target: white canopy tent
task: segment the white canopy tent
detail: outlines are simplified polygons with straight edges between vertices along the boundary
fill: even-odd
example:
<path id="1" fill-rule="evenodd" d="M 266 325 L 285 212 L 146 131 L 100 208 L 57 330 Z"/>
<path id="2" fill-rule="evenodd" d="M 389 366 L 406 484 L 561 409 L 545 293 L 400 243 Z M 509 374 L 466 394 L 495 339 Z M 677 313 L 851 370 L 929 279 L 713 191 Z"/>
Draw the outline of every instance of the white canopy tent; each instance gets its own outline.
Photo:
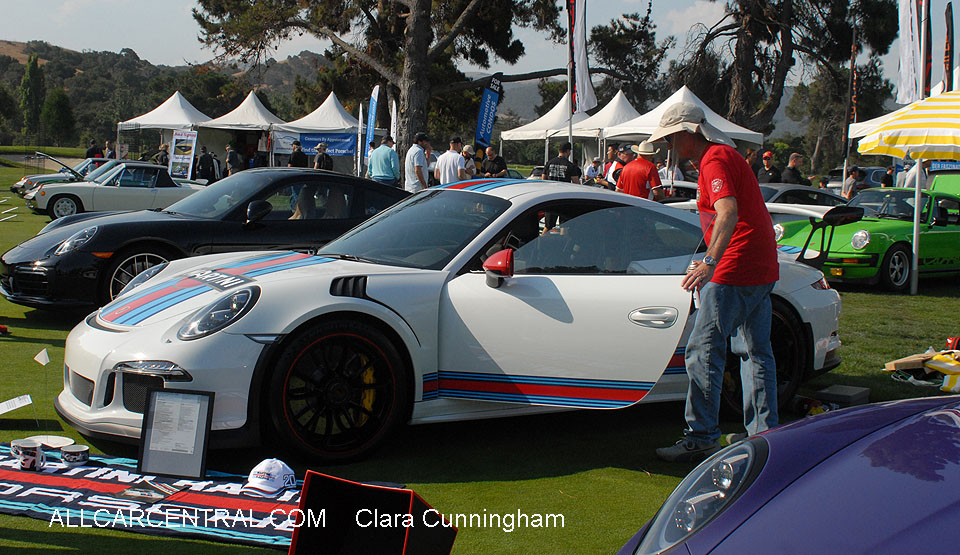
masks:
<path id="1" fill-rule="evenodd" d="M 680 102 L 691 102 L 702 108 L 708 122 L 722 131 L 734 140 L 759 145 L 763 144 L 763 134 L 752 131 L 727 120 L 712 110 L 687 87 L 683 86 L 666 100 L 650 111 L 634 119 L 613 127 L 606 128 L 603 132 L 603 138 L 634 136 L 649 136 L 656 130 L 663 114 L 671 105 Z"/>
<path id="2" fill-rule="evenodd" d="M 573 126 L 573 136 L 577 138 L 600 138 L 603 130 L 621 124 L 639 117 L 640 113 L 636 110 L 626 98 L 622 91 L 618 92 L 608 104 L 594 115 L 587 118 Z M 562 131 L 555 134 L 563 137 L 568 132 L 565 126 Z"/>
<path id="3" fill-rule="evenodd" d="M 254 91 L 251 91 L 240 105 L 232 111 L 218 118 L 208 120 L 199 124 L 200 127 L 236 130 L 268 130 L 274 126 L 287 123 L 268 111 L 259 100 Z"/>
<path id="4" fill-rule="evenodd" d="M 156 108 L 144 114 L 126 121 L 118 123 L 118 130 L 131 130 L 148 128 L 159 129 L 191 129 L 197 124 L 210 120 L 210 117 L 196 109 L 180 92 L 177 91 Z"/>
<path id="5" fill-rule="evenodd" d="M 549 159 L 549 139 L 555 136 L 562 135 L 567 132 L 570 115 L 570 96 L 568 92 L 552 109 L 535 121 L 501 133 L 501 140 L 544 140 L 545 160 Z M 572 117 L 573 126 L 577 125 L 590 117 L 586 112 L 576 112 Z"/>
<path id="6" fill-rule="evenodd" d="M 334 92 L 331 92 L 322 104 L 310 114 L 291 122 L 275 126 L 275 129 L 294 132 L 346 132 L 351 131 L 356 132 L 359 126 L 359 121 L 348 112 L 340 102 Z"/>

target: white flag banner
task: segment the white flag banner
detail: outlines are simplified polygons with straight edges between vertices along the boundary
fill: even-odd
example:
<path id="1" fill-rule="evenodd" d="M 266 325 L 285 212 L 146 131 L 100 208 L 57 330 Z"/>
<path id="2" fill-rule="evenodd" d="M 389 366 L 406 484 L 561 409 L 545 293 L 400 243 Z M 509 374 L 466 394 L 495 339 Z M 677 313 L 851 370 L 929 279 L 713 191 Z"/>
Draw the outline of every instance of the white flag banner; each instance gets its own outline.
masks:
<path id="1" fill-rule="evenodd" d="M 34 358 L 35 361 L 42 365 L 46 366 L 50 361 L 50 359 L 46 348 L 42 349 Z"/>
<path id="2" fill-rule="evenodd" d="M 919 15 L 916 10 L 916 2 L 912 0 L 899 0 L 899 31 L 900 65 L 897 83 L 897 92 L 896 103 L 901 104 L 910 104 L 920 99 L 919 88 L 922 77 L 922 68 L 920 60 L 920 38 L 918 32 L 918 19 Z"/>
<path id="3" fill-rule="evenodd" d="M 576 112 L 584 112 L 597 106 L 597 99 L 590 79 L 586 39 L 587 35 L 586 8 L 587 0 L 576 0 L 576 13 L 574 27 L 574 52 L 576 57 L 575 65 L 576 101 Z"/>
<path id="4" fill-rule="evenodd" d="M 398 127 L 397 106 L 396 100 L 391 100 L 391 106 L 390 111 L 391 115 L 390 136 L 396 139 L 398 135 L 397 132 Z M 392 148 L 396 149 L 396 145 Z"/>
<path id="5" fill-rule="evenodd" d="M 32 404 L 32 399 L 30 395 L 22 395 L 4 402 L 0 403 L 0 415 L 25 406 Z"/>

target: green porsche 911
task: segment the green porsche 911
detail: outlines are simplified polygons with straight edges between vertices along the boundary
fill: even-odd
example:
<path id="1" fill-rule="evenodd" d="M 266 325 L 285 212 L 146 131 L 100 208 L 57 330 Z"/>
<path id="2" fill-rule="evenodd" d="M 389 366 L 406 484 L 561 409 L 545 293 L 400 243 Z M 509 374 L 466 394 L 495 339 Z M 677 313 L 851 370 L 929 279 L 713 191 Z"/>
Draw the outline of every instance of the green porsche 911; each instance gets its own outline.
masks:
<path id="1" fill-rule="evenodd" d="M 811 234 L 811 224 L 804 221 L 786 222 L 774 226 L 779 250 L 789 254 L 799 254 L 810 236 L 809 248 L 814 249 L 821 244 L 828 245 L 828 253 L 822 264 L 822 271 L 830 281 L 878 283 L 890 291 L 904 291 L 909 285 L 911 268 L 915 190 L 902 188 L 873 188 L 859 193 L 847 206 L 864 208 L 862 221 L 836 227 L 833 234 L 827 231 L 826 242 L 821 239 L 822 229 Z M 960 196 L 934 190 L 921 191 L 919 274 L 924 275 L 960 272 Z M 807 259 L 820 255 L 814 250 L 808 250 L 803 256 Z"/>

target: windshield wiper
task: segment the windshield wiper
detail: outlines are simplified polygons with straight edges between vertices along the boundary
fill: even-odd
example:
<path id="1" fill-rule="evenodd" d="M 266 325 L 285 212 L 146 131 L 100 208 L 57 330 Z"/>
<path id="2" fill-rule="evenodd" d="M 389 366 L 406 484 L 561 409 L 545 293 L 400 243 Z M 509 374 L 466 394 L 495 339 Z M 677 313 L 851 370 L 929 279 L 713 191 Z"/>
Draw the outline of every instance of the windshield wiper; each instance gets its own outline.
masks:
<path id="1" fill-rule="evenodd" d="M 348 260 L 352 261 L 378 264 L 382 263 L 380 261 L 348 254 L 336 253 L 318 253 L 314 256 L 333 258 L 339 260 Z"/>

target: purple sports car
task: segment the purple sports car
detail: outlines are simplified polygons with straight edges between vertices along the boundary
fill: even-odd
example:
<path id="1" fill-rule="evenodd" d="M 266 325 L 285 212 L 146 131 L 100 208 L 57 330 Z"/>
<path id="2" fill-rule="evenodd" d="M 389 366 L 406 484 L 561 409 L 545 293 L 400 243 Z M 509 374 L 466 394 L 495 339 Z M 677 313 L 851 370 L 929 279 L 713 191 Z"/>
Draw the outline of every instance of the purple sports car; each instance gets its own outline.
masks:
<path id="1" fill-rule="evenodd" d="M 712 456 L 687 475 L 650 522 L 621 549 L 620 554 L 680 553 L 684 554 L 803 553 L 937 553 L 958 552 L 957 541 L 947 531 L 953 529 L 960 495 L 960 396 L 947 396 L 877 403 L 803 419 L 735 444 Z"/>

